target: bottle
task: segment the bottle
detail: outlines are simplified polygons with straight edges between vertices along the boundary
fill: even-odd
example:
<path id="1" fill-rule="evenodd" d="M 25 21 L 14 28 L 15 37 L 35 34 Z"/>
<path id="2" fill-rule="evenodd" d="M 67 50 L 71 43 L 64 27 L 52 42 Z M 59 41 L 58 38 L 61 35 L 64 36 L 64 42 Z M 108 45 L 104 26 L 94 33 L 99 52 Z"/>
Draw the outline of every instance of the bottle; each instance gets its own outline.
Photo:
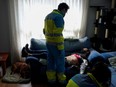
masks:
<path id="1" fill-rule="evenodd" d="M 86 68 L 88 64 L 87 60 L 85 59 L 83 59 L 83 61 L 80 67 L 80 74 L 84 74 Z"/>

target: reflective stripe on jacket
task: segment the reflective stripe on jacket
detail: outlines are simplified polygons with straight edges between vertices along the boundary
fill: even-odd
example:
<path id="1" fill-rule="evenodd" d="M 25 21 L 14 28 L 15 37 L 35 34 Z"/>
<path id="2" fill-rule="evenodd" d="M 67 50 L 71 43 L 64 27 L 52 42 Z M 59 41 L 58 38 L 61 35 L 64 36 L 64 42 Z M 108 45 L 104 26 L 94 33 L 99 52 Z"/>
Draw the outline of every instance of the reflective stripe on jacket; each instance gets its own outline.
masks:
<path id="1" fill-rule="evenodd" d="M 56 81 L 56 72 L 54 71 L 46 71 L 47 77 L 49 82 L 53 82 Z M 58 80 L 60 83 L 64 83 L 66 80 L 66 75 L 65 77 L 64 73 L 57 73 L 58 79 Z"/>
<path id="2" fill-rule="evenodd" d="M 66 87 L 103 87 L 101 85 L 91 73 L 87 73 L 89 74 L 78 74 L 72 77 L 69 81 Z"/>
<path id="3" fill-rule="evenodd" d="M 54 71 L 46 71 L 47 77 L 49 82 L 53 82 L 56 81 L 56 72 Z"/>
<path id="4" fill-rule="evenodd" d="M 59 50 L 63 50 L 64 48 L 64 39 L 62 33 L 62 32 L 64 28 L 64 24 L 63 15 L 57 10 L 53 10 L 53 12 L 52 12 L 46 16 L 45 21 L 44 29 L 45 33 L 45 37 L 48 44 L 49 43 L 53 44 L 57 46 Z"/>

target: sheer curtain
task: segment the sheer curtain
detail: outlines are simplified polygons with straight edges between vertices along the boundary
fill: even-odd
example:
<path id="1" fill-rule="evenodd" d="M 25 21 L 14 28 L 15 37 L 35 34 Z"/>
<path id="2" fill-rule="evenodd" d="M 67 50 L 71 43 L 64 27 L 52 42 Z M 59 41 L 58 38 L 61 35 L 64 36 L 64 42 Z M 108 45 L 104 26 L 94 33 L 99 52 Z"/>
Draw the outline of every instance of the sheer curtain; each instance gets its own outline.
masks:
<path id="1" fill-rule="evenodd" d="M 11 49 L 12 53 L 13 54 L 18 56 L 20 55 L 21 48 L 27 43 L 30 43 L 30 39 L 32 38 L 36 38 L 39 39 L 44 38 L 43 31 L 44 24 L 44 20 L 45 16 L 49 13 L 54 9 L 57 9 L 58 4 L 62 2 L 66 2 L 69 5 L 70 9 L 69 8 L 68 12 L 64 18 L 65 22 L 65 26 L 64 29 L 63 34 L 65 38 L 80 38 L 84 36 L 85 36 L 86 26 L 87 14 L 88 8 L 88 4 L 89 0 L 9 0 L 10 4 L 10 14 L 11 28 L 11 47 L 14 47 Z M 17 57 L 19 58 L 21 57 Z"/>
<path id="2" fill-rule="evenodd" d="M 20 60 L 21 58 L 21 45 L 20 40 L 21 42 L 20 33 L 19 19 L 18 6 L 18 1 L 16 0 L 9 0 L 9 17 L 10 31 L 10 51 L 11 57 L 10 55 L 11 60 L 11 64 L 15 62 Z"/>

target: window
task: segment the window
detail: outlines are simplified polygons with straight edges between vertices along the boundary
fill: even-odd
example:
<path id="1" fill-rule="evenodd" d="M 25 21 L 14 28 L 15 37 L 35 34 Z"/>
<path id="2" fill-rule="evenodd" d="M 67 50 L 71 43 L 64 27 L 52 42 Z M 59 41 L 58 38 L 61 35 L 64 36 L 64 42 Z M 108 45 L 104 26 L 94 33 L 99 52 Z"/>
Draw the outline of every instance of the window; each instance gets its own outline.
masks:
<path id="1" fill-rule="evenodd" d="M 79 33 L 81 28 L 79 27 L 81 27 L 82 13 L 82 9 L 81 0 L 21 0 L 21 1 L 19 0 L 19 11 L 18 9 L 19 17 L 20 28 L 21 38 L 21 42 L 24 47 L 25 42 L 26 43 L 29 42 L 31 38 L 35 38 L 39 39 L 44 38 L 43 31 L 44 24 L 44 20 L 47 14 L 51 12 L 52 12 L 53 9 L 57 9 L 58 4 L 62 2 L 66 2 L 70 7 L 70 8 L 67 13 L 65 17 L 64 16 L 65 24 L 63 34 L 65 38 L 74 37 L 80 38 L 79 37 Z"/>
<path id="2" fill-rule="evenodd" d="M 79 38 L 84 36 L 85 35 L 86 25 L 87 16 L 88 6 L 88 1 L 90 0 L 9 0 L 9 7 L 10 29 L 10 42 L 11 48 L 10 46 L 11 58 L 11 63 L 15 62 L 21 59 L 21 53 L 22 47 L 24 47 L 26 43 L 30 43 L 30 39 L 32 38 L 36 38 L 39 39 L 44 38 L 43 32 L 44 20 L 45 16 L 49 13 L 54 9 L 57 9 L 58 4 L 62 2 L 66 2 L 70 7 L 70 8 L 64 19 L 65 21 L 65 25 L 63 34 L 65 38 Z"/>

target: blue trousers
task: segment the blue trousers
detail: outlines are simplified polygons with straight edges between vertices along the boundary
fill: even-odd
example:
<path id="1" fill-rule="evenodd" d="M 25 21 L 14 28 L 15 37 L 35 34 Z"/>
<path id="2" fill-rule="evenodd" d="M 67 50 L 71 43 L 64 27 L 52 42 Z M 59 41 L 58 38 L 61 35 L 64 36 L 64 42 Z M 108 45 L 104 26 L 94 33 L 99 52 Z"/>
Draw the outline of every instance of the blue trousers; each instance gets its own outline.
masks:
<path id="1" fill-rule="evenodd" d="M 46 44 L 48 53 L 47 62 L 47 70 L 50 71 L 48 70 L 53 71 L 54 71 L 58 73 L 64 73 L 65 69 L 65 51 L 63 50 L 58 50 L 57 46 L 47 43 Z"/>

